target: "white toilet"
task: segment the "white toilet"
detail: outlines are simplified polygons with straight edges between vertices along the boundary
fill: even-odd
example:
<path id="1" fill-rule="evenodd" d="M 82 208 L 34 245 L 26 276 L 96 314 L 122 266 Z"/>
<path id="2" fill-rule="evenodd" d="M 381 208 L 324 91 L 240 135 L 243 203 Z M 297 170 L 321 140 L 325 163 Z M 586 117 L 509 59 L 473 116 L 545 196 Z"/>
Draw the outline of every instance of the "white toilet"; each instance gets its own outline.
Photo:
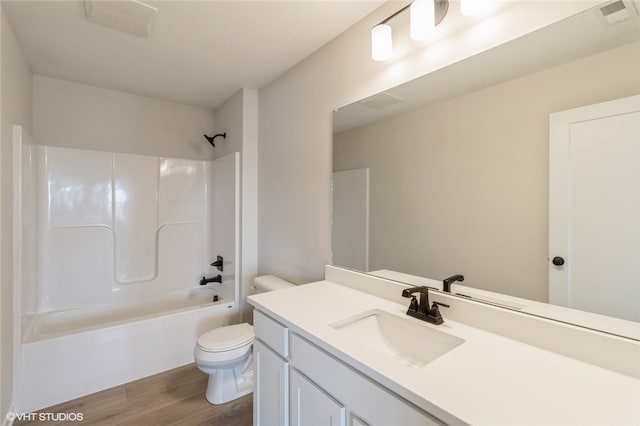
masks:
<path id="1" fill-rule="evenodd" d="M 254 338 L 253 327 L 247 323 L 218 327 L 199 336 L 194 352 L 195 363 L 200 370 L 209 375 L 208 385 L 206 391 L 206 399 L 213 404 L 222 404 L 253 392 L 253 376 L 254 370 L 252 349 Z M 271 275 L 257 277 L 254 281 L 256 293 L 261 293 L 294 286 L 292 283 Z"/>

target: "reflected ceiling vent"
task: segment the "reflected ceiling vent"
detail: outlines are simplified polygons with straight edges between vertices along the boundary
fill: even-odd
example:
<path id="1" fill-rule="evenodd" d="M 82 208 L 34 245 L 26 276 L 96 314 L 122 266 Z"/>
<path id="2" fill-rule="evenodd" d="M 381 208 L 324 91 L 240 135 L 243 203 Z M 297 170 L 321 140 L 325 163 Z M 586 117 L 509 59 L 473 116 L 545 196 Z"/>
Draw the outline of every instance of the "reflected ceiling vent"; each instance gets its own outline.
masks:
<path id="1" fill-rule="evenodd" d="M 399 103 L 403 101 L 403 99 L 389 93 L 383 92 L 362 100 L 357 103 L 364 106 L 368 108 L 377 110 L 384 109 Z"/>
<path id="2" fill-rule="evenodd" d="M 85 0 L 85 10 L 87 18 L 91 21 L 110 28 L 116 30 L 142 37 L 150 37 L 154 26 L 157 13 L 157 9 L 153 7 L 136 0 Z"/>
<path id="3" fill-rule="evenodd" d="M 638 15 L 632 2 L 627 0 L 615 0 L 597 8 L 595 13 L 597 14 L 598 18 L 605 27 L 611 26 L 629 19 L 637 17 Z"/>

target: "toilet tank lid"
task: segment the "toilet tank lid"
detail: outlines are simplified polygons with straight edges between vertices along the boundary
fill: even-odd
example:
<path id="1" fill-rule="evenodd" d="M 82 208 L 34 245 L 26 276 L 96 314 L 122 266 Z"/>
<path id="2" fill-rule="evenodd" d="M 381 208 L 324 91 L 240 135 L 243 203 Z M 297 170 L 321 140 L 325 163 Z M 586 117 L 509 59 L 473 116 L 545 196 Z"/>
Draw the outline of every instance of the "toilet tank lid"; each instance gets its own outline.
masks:
<path id="1" fill-rule="evenodd" d="M 254 339 L 254 334 L 253 327 L 247 323 L 239 324 L 221 327 L 214 329 L 205 333 L 198 338 L 197 345 L 203 350 L 211 352 L 216 352 L 234 349 L 252 343 Z"/>

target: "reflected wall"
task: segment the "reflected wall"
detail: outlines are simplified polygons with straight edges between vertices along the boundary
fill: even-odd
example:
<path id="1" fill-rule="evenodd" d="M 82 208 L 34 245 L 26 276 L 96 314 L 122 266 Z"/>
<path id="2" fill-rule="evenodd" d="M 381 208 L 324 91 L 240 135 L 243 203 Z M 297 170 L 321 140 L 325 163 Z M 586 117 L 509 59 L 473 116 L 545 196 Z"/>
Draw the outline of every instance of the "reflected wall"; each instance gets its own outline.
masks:
<path id="1" fill-rule="evenodd" d="M 369 270 L 389 269 L 436 279 L 459 273 L 465 274 L 469 286 L 544 302 L 548 299 L 548 122 L 550 113 L 640 93 L 640 44 L 634 43 L 430 105 L 361 127 L 334 134 L 333 171 L 370 167 L 370 223 Z"/>

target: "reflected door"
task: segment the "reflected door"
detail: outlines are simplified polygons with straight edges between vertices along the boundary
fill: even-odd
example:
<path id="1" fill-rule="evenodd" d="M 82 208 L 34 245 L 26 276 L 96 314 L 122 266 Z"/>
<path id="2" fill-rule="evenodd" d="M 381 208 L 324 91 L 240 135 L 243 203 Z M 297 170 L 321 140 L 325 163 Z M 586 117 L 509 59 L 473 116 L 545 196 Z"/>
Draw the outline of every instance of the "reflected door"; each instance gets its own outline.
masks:
<path id="1" fill-rule="evenodd" d="M 357 169 L 337 172 L 333 172 L 332 183 L 332 264 L 338 265 L 362 271 L 368 271 L 369 245 L 369 168 Z"/>
<path id="2" fill-rule="evenodd" d="M 550 202 L 549 303 L 640 322 L 640 95 L 618 100 L 551 114 L 550 119 Z"/>

